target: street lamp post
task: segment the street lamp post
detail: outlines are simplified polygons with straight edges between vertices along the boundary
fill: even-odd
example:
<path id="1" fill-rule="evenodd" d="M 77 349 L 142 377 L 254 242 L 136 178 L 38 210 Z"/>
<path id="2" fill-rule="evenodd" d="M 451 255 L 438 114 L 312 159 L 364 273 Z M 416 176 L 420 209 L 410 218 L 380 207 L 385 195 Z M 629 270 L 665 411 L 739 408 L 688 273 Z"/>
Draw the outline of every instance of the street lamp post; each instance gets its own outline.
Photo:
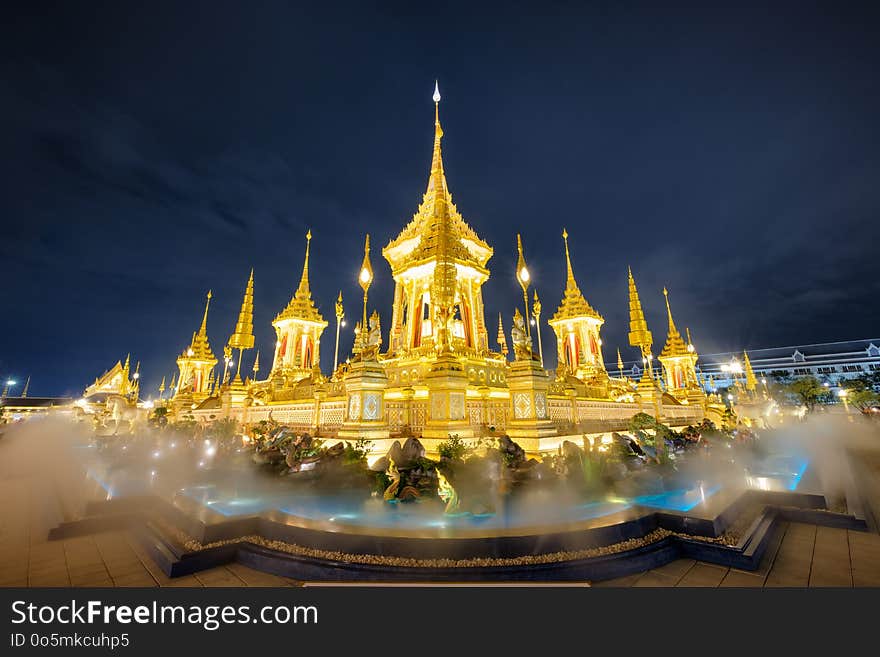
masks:
<path id="1" fill-rule="evenodd" d="M 368 233 L 365 238 L 364 257 L 358 279 L 359 283 L 363 290 L 363 311 L 360 338 L 361 346 L 362 350 L 366 348 L 369 330 L 368 331 L 367 317 L 368 290 L 373 279 L 373 273 L 369 257 L 370 245 L 370 239 Z"/>
<path id="2" fill-rule="evenodd" d="M 530 279 L 530 273 L 526 265 L 524 258 L 520 233 L 517 236 L 518 259 L 516 269 L 516 277 L 523 291 L 525 314 L 525 324 L 528 337 L 531 338 L 530 321 L 529 316 L 528 290 Z"/>

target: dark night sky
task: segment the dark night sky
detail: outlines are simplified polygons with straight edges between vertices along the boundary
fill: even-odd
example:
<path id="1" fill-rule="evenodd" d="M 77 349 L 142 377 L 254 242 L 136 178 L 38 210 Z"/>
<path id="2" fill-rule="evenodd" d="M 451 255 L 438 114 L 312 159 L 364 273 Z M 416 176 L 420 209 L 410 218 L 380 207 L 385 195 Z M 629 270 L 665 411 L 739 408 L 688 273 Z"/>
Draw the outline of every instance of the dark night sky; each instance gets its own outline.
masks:
<path id="1" fill-rule="evenodd" d="M 312 290 L 330 325 L 322 341 L 324 371 L 332 365 L 334 297 L 341 287 L 350 319 L 361 311 L 356 277 L 366 230 L 372 234 L 377 281 L 370 298 L 388 324 L 391 298 L 390 271 L 378 251 L 411 219 L 427 183 L 433 131 L 432 81 L 440 79 L 446 175 L 460 212 L 495 251 L 484 293 L 493 340 L 499 310 L 508 318 L 521 296 L 513 276 L 516 232 L 522 233 L 528 261 L 549 317 L 560 299 L 564 278 L 561 230 L 569 228 L 575 273 L 586 298 L 605 316 L 605 358 L 613 364 L 618 346 L 628 359 L 626 264 L 632 264 L 658 350 L 667 332 L 661 287 L 668 286 L 677 324 L 690 326 L 699 352 L 874 337 L 878 328 L 877 208 L 880 204 L 880 44 L 877 5 L 833 2 L 757 8 L 608 3 L 557 5 L 506 4 L 493 9 L 431 2 L 352 8 L 329 2 L 324 12 L 287 3 L 163 2 L 29 3 L 4 12 L 0 85 L 0 275 L 4 290 L 0 322 L 0 376 L 32 377 L 31 394 L 80 393 L 84 386 L 129 351 L 141 362 L 148 397 L 200 323 L 206 289 L 215 291 L 208 328 L 212 346 L 218 355 L 234 324 L 249 269 L 255 267 L 255 326 L 264 375 L 271 361 L 272 318 L 287 302 L 300 277 L 306 228 L 312 227 Z M 549 367 L 555 365 L 555 343 L 547 326 L 542 334 Z"/>

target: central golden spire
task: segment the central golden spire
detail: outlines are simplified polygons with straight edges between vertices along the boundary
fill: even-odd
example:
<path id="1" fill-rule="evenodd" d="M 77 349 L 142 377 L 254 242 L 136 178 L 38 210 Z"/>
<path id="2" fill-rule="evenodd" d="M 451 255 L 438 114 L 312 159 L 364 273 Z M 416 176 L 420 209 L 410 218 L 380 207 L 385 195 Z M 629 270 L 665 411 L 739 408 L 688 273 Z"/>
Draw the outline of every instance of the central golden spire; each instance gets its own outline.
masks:
<path id="1" fill-rule="evenodd" d="M 574 276 L 570 255 L 567 230 L 563 228 L 563 234 L 567 272 L 566 285 L 562 300 L 556 312 L 551 320 L 553 322 L 569 319 L 584 317 L 590 317 L 604 322 L 604 318 L 588 303 L 581 292 Z"/>
<path id="2" fill-rule="evenodd" d="M 307 243 L 302 273 L 298 288 L 285 308 L 274 320 L 276 322 L 289 319 L 297 319 L 319 323 L 324 322 L 312 299 L 309 282 L 309 269 L 310 243 L 312 236 L 310 229 L 306 233 Z"/>

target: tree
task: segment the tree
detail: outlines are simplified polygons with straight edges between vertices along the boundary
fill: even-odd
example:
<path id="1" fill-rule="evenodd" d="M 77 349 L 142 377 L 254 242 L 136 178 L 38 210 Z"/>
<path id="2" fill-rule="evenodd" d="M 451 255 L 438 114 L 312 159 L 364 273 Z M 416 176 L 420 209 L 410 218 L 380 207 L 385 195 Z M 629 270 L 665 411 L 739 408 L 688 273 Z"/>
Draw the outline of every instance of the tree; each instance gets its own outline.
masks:
<path id="1" fill-rule="evenodd" d="M 872 390 L 866 389 L 856 390 L 847 393 L 847 397 L 848 403 L 863 413 L 867 412 L 869 408 L 880 405 L 880 394 Z"/>
<path id="2" fill-rule="evenodd" d="M 830 391 L 815 377 L 811 376 L 803 376 L 795 379 L 786 385 L 786 390 L 794 395 L 807 407 L 808 411 L 812 411 L 817 404 L 822 403 L 827 403 L 831 397 Z"/>

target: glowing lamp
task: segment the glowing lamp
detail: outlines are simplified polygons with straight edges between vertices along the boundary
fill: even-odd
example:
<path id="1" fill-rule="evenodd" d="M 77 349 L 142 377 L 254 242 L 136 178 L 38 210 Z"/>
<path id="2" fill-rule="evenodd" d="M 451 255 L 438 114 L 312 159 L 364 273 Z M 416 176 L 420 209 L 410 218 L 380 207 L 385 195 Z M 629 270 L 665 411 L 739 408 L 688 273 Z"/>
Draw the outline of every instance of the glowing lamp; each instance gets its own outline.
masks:
<path id="1" fill-rule="evenodd" d="M 371 280 L 371 274 L 368 268 L 364 267 L 361 270 L 359 277 L 360 282 L 363 284 L 369 284 Z"/>
<path id="2" fill-rule="evenodd" d="M 518 274 L 521 284 L 527 284 L 530 280 L 530 274 L 526 266 L 522 266 L 524 267 L 520 268 Z"/>

